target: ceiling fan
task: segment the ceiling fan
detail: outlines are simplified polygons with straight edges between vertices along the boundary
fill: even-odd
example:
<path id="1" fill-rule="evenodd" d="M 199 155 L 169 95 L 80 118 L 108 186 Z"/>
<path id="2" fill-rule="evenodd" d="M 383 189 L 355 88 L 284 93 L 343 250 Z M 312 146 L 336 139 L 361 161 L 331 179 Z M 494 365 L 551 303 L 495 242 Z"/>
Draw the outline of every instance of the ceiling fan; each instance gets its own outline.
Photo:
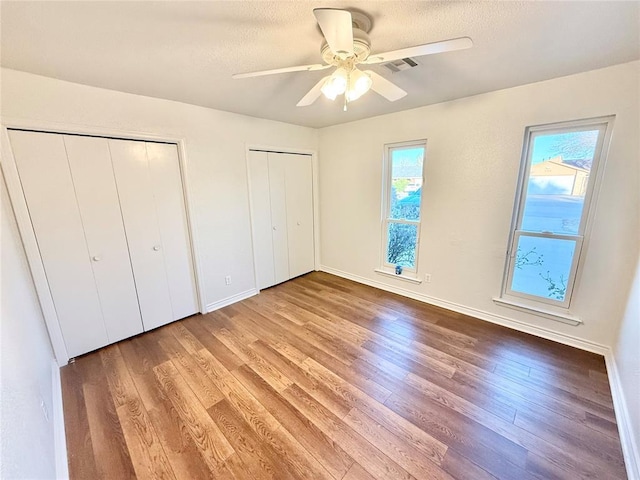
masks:
<path id="1" fill-rule="evenodd" d="M 355 100 L 371 89 L 390 101 L 395 101 L 407 95 L 405 91 L 372 70 L 360 70 L 357 65 L 373 65 L 413 57 L 459 50 L 472 47 L 473 43 L 469 37 L 464 37 L 410 47 L 381 53 L 371 54 L 371 44 L 368 34 L 371 28 L 371 19 L 361 12 L 352 12 L 343 9 L 317 8 L 312 11 L 325 38 L 320 49 L 324 64 L 313 64 L 236 74 L 231 76 L 236 79 L 300 71 L 314 71 L 336 67 L 332 74 L 324 77 L 297 103 L 298 107 L 312 105 L 321 94 L 334 101 L 338 95 L 344 95 L 344 108 L 346 112 L 348 103 Z"/>

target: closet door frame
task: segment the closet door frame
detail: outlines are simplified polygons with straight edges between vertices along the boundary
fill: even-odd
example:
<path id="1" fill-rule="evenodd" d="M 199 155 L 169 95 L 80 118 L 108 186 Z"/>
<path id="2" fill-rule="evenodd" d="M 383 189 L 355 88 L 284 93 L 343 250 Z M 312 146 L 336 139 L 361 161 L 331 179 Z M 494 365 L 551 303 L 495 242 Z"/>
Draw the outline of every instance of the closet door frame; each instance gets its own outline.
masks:
<path id="1" fill-rule="evenodd" d="M 255 246 L 257 242 L 254 230 L 254 201 L 252 198 L 252 188 L 249 169 L 250 169 L 250 151 L 260 151 L 270 153 L 281 153 L 305 155 L 310 155 L 312 164 L 312 189 L 314 233 L 314 270 L 319 271 L 321 266 L 320 249 L 319 197 L 318 176 L 318 158 L 317 151 L 313 150 L 291 147 L 287 147 L 259 144 L 245 144 L 245 157 L 246 173 L 249 201 L 252 244 L 254 272 L 254 284 L 256 287 L 256 291 L 259 291 L 257 274 L 258 264 Z"/>
<path id="2" fill-rule="evenodd" d="M 164 143 L 177 145 L 182 188 L 184 198 L 187 222 L 193 262 L 198 305 L 200 313 L 207 313 L 204 295 L 204 287 L 200 252 L 197 241 L 198 237 L 194 220 L 194 214 L 189 186 L 185 144 L 185 138 L 150 133 L 94 127 L 87 127 L 70 124 L 51 122 L 34 121 L 2 116 L 0 120 L 0 140 L 1 150 L 0 165 L 6 184 L 13 211 L 15 216 L 41 308 L 50 337 L 56 361 L 60 367 L 66 365 L 70 359 L 64 340 L 45 272 L 44 266 L 37 243 L 16 163 L 10 144 L 9 130 L 26 130 L 45 133 L 78 135 Z"/>

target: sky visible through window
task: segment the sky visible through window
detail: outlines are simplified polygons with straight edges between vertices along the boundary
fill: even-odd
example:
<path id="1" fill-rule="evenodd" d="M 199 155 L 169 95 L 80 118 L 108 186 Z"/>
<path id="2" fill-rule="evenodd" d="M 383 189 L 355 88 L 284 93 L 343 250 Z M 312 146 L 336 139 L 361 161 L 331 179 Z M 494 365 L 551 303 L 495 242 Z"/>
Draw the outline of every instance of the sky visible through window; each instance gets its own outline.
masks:
<path id="1" fill-rule="evenodd" d="M 564 160 L 568 160 L 588 158 L 592 159 L 595 149 L 598 136 L 598 131 L 591 131 L 573 132 L 558 134 L 536 136 L 534 144 L 534 149 L 532 153 L 532 166 L 543 161 L 557 156 L 562 155 Z"/>

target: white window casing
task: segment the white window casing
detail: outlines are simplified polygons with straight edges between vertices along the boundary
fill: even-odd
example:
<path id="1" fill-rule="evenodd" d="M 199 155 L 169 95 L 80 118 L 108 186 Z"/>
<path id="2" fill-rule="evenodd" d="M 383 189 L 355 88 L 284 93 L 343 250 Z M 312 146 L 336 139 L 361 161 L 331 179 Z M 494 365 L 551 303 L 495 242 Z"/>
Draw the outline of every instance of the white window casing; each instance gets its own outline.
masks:
<path id="1" fill-rule="evenodd" d="M 525 133 L 523 151 L 509 238 L 500 299 L 493 299 L 499 304 L 508 306 L 511 302 L 534 312 L 539 311 L 547 315 L 550 309 L 557 312 L 559 316 L 568 315 L 574 293 L 579 285 L 581 269 L 588 246 L 589 234 L 592 226 L 599 187 L 601 182 L 614 120 L 614 116 L 527 127 Z M 580 217 L 576 232 L 562 233 L 544 230 L 536 231 L 524 228 L 523 224 L 525 208 L 530 181 L 534 144 L 536 138 L 549 135 L 564 134 L 585 131 L 598 131 L 595 147 Z M 523 238 L 536 238 L 557 241 L 574 242 L 574 246 L 567 277 L 564 281 L 565 287 L 563 298 L 546 297 L 513 289 L 518 245 Z"/>
<path id="2" fill-rule="evenodd" d="M 395 274 L 395 269 L 396 265 L 388 262 L 388 247 L 389 241 L 388 236 L 389 228 L 390 224 L 411 225 L 415 226 L 417 232 L 415 245 L 414 266 L 403 266 L 403 271 L 401 277 L 412 280 L 417 277 L 418 263 L 418 256 L 420 243 L 421 221 L 423 214 L 424 190 L 424 166 L 426 159 L 426 140 L 417 140 L 405 142 L 385 144 L 383 165 L 382 207 L 381 230 L 381 267 L 375 270 L 381 273 L 388 273 Z M 393 180 L 392 175 L 392 158 L 393 152 L 413 148 L 423 148 L 423 160 L 420 175 L 422 182 L 419 188 L 423 189 L 421 192 L 419 210 L 420 212 L 418 220 L 410 220 L 398 218 L 391 218 L 391 197 L 393 189 L 392 184 Z"/>

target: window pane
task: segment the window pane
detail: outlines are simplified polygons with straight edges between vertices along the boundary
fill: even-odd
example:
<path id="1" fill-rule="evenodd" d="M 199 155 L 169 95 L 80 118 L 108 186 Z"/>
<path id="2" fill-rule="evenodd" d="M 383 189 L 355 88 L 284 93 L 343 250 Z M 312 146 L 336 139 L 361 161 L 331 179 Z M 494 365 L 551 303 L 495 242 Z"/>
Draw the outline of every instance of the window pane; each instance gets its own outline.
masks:
<path id="1" fill-rule="evenodd" d="M 389 218 L 394 219 L 419 220 L 424 156 L 424 147 L 415 147 L 391 149 L 391 194 Z"/>
<path id="2" fill-rule="evenodd" d="M 400 265 L 411 268 L 415 268 L 415 259 L 417 236 L 417 225 L 406 224 L 391 222 L 388 225 L 387 262 L 394 265 Z"/>
<path id="3" fill-rule="evenodd" d="M 599 130 L 584 131 L 534 136 L 524 211 L 520 229 L 539 232 L 544 231 L 568 234 L 578 234 L 584 201 L 599 133 Z"/>
<path id="4" fill-rule="evenodd" d="M 511 290 L 550 299 L 561 301 L 565 300 L 566 289 L 577 241 L 571 240 L 520 235 L 514 262 L 513 276 Z"/>

